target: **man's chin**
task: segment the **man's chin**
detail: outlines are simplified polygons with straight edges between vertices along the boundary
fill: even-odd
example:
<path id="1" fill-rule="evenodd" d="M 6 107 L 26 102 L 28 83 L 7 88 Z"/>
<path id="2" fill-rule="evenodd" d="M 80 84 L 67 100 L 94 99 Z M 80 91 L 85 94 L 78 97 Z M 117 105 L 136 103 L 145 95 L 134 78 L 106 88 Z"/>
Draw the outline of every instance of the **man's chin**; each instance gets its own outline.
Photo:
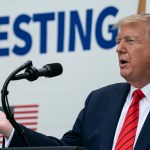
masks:
<path id="1" fill-rule="evenodd" d="M 131 76 L 131 72 L 130 74 L 126 72 L 120 72 L 120 74 L 127 82 L 131 84 L 133 81 L 134 83 L 134 79 L 132 75 Z"/>
<path id="2" fill-rule="evenodd" d="M 125 73 L 127 72 L 121 72 L 120 70 L 120 75 L 126 80 L 128 81 L 129 77 L 130 77 L 129 74 Z"/>

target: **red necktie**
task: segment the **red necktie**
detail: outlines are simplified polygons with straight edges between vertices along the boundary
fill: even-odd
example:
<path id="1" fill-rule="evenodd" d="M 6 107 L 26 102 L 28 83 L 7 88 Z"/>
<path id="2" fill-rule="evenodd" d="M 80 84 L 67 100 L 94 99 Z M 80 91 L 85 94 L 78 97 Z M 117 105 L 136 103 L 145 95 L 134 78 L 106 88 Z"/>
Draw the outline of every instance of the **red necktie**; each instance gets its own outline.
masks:
<path id="1" fill-rule="evenodd" d="M 138 126 L 139 112 L 139 102 L 144 96 L 144 95 L 142 91 L 138 89 L 139 90 L 134 91 L 133 94 L 133 98 L 132 103 L 131 103 L 125 118 L 124 123 L 120 132 L 115 148 L 115 150 L 132 150 L 133 148 L 134 143 L 136 134 L 137 126 Z"/>

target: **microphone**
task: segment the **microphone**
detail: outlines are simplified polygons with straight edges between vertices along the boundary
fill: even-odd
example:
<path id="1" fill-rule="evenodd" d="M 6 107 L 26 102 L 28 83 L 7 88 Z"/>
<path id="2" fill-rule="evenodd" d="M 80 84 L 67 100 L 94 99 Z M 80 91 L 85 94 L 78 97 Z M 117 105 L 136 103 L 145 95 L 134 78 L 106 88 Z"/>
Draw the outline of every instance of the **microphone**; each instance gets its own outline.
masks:
<path id="1" fill-rule="evenodd" d="M 44 68 L 36 69 L 35 67 L 31 66 L 27 68 L 26 69 L 24 73 L 22 74 L 17 75 L 12 78 L 12 80 L 15 80 L 26 79 L 30 81 L 34 81 L 35 80 L 39 78 L 37 77 L 42 77 L 42 76 L 50 78 L 53 77 L 57 76 L 61 74 L 62 74 L 63 70 L 62 66 L 60 65 L 62 64 L 57 63 L 53 63 L 51 64 L 47 64 L 44 66 L 42 67 Z"/>

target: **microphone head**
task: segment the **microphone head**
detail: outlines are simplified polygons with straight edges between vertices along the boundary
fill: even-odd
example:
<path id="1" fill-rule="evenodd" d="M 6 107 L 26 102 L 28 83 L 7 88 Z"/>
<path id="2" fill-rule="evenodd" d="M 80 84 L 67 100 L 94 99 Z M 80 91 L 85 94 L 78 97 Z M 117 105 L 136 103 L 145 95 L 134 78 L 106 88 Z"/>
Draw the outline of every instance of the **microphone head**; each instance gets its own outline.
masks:
<path id="1" fill-rule="evenodd" d="M 58 63 L 51 63 L 53 64 L 48 64 L 42 67 L 45 68 L 48 70 L 48 74 L 47 77 L 54 77 L 59 75 L 62 74 L 63 70 L 62 65 Z"/>

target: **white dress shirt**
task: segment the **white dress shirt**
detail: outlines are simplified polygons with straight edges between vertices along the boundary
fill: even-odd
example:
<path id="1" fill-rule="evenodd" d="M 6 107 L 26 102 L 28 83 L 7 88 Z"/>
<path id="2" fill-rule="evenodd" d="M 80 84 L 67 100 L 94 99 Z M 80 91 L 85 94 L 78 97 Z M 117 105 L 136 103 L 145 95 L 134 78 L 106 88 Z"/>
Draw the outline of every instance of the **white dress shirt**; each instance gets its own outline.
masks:
<path id="1" fill-rule="evenodd" d="M 145 86 L 141 89 L 145 96 L 141 101 L 140 99 L 139 108 L 139 119 L 136 135 L 134 144 L 133 148 L 134 147 L 138 137 L 143 125 L 150 110 L 150 84 L 149 84 Z M 124 122 L 125 117 L 129 107 L 132 101 L 132 93 L 137 89 L 134 87 L 132 85 L 128 95 L 125 103 L 121 113 L 120 119 L 119 119 L 115 134 L 113 144 L 112 150 L 114 150 L 119 134 Z"/>

